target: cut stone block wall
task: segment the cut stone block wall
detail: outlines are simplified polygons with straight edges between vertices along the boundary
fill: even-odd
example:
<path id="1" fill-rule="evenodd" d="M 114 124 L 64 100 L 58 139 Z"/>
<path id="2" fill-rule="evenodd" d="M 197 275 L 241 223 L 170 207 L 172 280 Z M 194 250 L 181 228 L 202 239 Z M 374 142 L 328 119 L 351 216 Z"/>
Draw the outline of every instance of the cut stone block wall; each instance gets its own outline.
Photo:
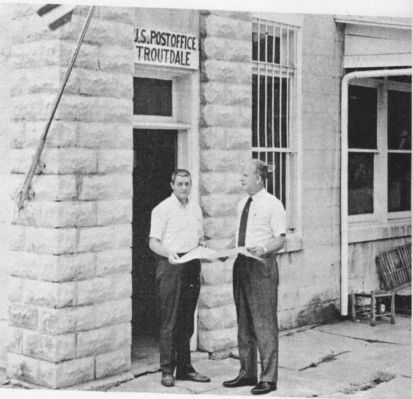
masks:
<path id="1" fill-rule="evenodd" d="M 212 248 L 225 248 L 233 243 L 236 227 L 236 206 L 242 195 L 240 184 L 240 169 L 242 162 L 251 157 L 251 15 L 247 13 L 211 11 L 200 13 L 200 47 L 201 53 L 200 72 L 201 76 L 200 99 L 200 199 L 204 214 L 204 230 Z M 232 260 L 202 264 L 202 284 L 199 305 L 199 325 L 198 345 L 201 350 L 212 351 L 236 346 L 236 317 L 232 294 Z"/>
<path id="2" fill-rule="evenodd" d="M 0 279 L 2 287 L 0 291 L 0 368 L 6 368 L 6 361 L 8 325 L 7 298 L 9 277 L 8 276 L 8 263 L 9 255 L 8 244 L 11 216 L 10 212 L 11 208 L 11 203 L 9 185 L 9 116 L 10 109 L 9 105 L 10 93 L 10 88 L 7 64 L 10 55 L 9 12 L 9 5 L 5 4 L 0 4 L 0 13 L 3 22 L 0 25 L 0 128 Z"/>
<path id="3" fill-rule="evenodd" d="M 127 371 L 131 366 L 131 245 L 133 144 L 131 117 L 132 113 L 133 32 L 132 13 L 127 9 L 98 7 L 91 23 L 49 133 L 49 137 L 30 190 L 30 198 L 20 212 L 15 211 L 10 246 L 13 253 L 10 269 L 9 310 L 10 340 L 7 364 L 8 374 L 12 378 L 52 388 L 61 388 Z M 70 23 L 53 32 L 42 26 L 42 21 L 35 13 L 36 5 L 14 5 L 11 66 L 11 171 L 16 189 L 20 187 L 45 124 L 49 108 L 57 92 L 85 19 L 87 7 L 78 7 Z M 24 35 L 18 29 L 24 26 Z"/>
<path id="4" fill-rule="evenodd" d="M 342 39 L 331 16 L 305 16 L 302 31 L 302 47 L 298 49 L 302 57 L 302 90 L 297 101 L 302 101 L 303 175 L 297 177 L 297 184 L 302 184 L 303 196 L 302 220 L 298 221 L 303 226 L 304 247 L 300 251 L 281 254 L 278 258 L 280 273 L 279 300 L 279 324 L 281 329 L 327 320 L 337 314 L 336 308 L 339 298 L 340 259 L 339 238 L 339 110 Z M 235 213 L 236 205 L 240 198 L 238 166 L 241 160 L 251 157 L 251 15 L 236 13 L 212 13 L 201 14 L 201 128 L 200 132 L 201 152 L 201 201 L 205 215 L 205 227 L 211 246 L 224 247 L 234 239 Z M 236 324 L 232 293 L 232 263 L 229 259 L 226 263 L 203 264 L 203 284 L 200 301 L 200 328 L 199 341 L 201 349 L 212 351 L 222 349 L 236 343 Z"/>

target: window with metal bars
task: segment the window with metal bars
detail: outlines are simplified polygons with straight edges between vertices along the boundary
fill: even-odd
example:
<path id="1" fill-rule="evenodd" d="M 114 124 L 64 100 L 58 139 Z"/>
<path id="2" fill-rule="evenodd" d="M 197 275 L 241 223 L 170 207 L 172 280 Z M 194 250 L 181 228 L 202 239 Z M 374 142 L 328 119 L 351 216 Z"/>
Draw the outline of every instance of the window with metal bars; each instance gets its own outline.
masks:
<path id="1" fill-rule="evenodd" d="M 252 39 L 252 154 L 253 158 L 264 160 L 269 166 L 269 177 L 267 183 L 267 190 L 282 201 L 286 209 L 289 229 L 293 231 L 295 226 L 294 211 L 295 180 L 294 175 L 295 163 L 294 140 L 295 124 L 294 118 L 296 102 L 297 29 L 295 26 L 283 24 L 273 21 L 257 18 L 253 20 Z"/>

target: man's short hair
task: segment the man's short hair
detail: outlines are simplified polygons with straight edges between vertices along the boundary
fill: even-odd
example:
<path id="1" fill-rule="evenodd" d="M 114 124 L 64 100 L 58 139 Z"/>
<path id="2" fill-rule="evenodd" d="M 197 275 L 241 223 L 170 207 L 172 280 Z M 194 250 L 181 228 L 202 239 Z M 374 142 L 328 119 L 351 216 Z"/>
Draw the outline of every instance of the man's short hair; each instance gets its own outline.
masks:
<path id="1" fill-rule="evenodd" d="M 188 170 L 184 169 L 175 169 L 172 174 L 171 178 L 171 182 L 174 183 L 177 176 L 185 177 L 189 177 L 191 178 L 190 172 Z"/>
<path id="2" fill-rule="evenodd" d="M 251 163 L 255 166 L 256 171 L 257 175 L 259 175 L 264 183 L 265 183 L 268 177 L 268 166 L 264 161 L 257 159 L 252 159 Z"/>

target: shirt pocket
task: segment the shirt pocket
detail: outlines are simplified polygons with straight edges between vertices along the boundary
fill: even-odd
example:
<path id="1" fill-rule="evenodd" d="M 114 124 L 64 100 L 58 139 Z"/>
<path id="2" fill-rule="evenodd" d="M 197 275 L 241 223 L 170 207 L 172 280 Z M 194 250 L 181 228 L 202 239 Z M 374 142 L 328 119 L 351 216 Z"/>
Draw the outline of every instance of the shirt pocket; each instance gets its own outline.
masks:
<path id="1" fill-rule="evenodd" d="M 252 220 L 255 225 L 259 228 L 264 226 L 268 228 L 270 224 L 270 212 L 268 208 L 267 207 L 263 207 L 252 212 Z"/>
<path id="2" fill-rule="evenodd" d="M 184 215 L 181 215 L 178 211 L 178 213 L 171 212 L 168 216 L 168 218 L 167 229 L 169 234 L 176 235 L 185 231 Z"/>

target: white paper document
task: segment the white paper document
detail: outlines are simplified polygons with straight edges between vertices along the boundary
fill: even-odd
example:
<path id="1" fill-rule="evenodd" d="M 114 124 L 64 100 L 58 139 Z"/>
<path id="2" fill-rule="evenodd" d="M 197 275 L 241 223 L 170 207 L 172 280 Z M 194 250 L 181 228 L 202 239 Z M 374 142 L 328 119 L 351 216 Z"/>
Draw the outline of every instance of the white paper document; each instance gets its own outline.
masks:
<path id="1" fill-rule="evenodd" d="M 199 246 L 193 250 L 184 255 L 185 256 L 180 257 L 177 263 L 183 263 L 188 262 L 194 259 L 207 260 L 215 260 L 219 258 L 224 258 L 236 256 L 240 253 L 246 256 L 248 256 L 261 261 L 261 259 L 253 255 L 244 247 L 239 247 L 217 251 L 206 247 Z"/>

